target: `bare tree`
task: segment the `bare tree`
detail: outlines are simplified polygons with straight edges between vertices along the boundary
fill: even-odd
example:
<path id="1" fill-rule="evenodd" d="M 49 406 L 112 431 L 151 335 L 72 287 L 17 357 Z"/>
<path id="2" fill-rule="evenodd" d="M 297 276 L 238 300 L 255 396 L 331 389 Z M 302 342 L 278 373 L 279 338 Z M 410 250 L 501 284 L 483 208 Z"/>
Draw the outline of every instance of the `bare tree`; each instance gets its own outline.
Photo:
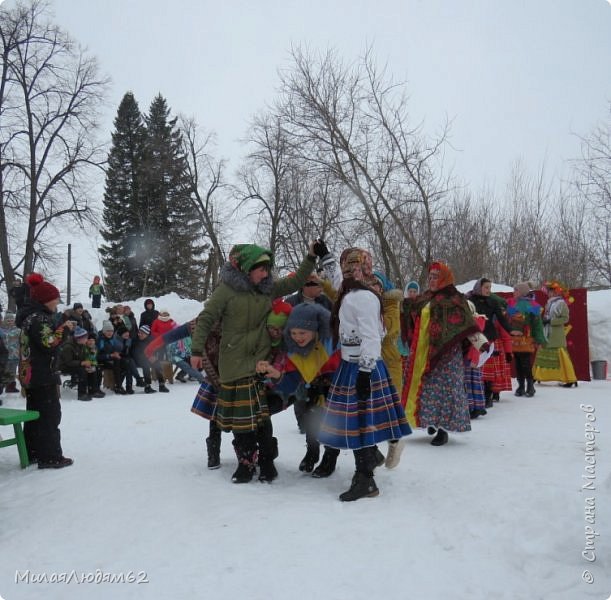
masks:
<path id="1" fill-rule="evenodd" d="M 276 107 L 277 115 L 290 135 L 291 145 L 310 166 L 332 176 L 347 188 L 359 207 L 353 219 L 366 223 L 375 233 L 380 260 L 391 277 L 402 280 L 406 274 L 398 256 L 389 243 L 388 229 L 391 225 L 409 248 L 422 272 L 432 257 L 432 230 L 435 225 L 437 207 L 445 198 L 451 187 L 449 179 L 443 176 L 442 151 L 447 141 L 448 125 L 433 142 L 423 137 L 421 127 L 411 127 L 407 100 L 403 86 L 394 82 L 384 69 L 378 69 L 370 51 L 355 65 L 345 65 L 332 50 L 317 58 L 298 48 L 292 51 L 293 66 L 281 74 L 281 96 Z"/>
<path id="2" fill-rule="evenodd" d="M 212 153 L 215 141 L 214 133 L 201 131 L 195 119 L 181 116 L 180 123 L 183 134 L 182 140 L 184 152 L 187 162 L 187 170 L 192 189 L 192 202 L 198 216 L 206 242 L 207 258 L 201 293 L 204 299 L 216 287 L 220 268 L 226 259 L 226 250 L 221 241 L 228 231 L 228 226 L 233 212 L 225 192 L 228 188 L 224 178 L 225 161 L 214 157 Z"/>
<path id="3" fill-rule="evenodd" d="M 258 220 L 257 230 L 261 238 L 261 243 L 266 243 L 278 260 L 279 241 L 281 224 L 287 215 L 288 207 L 287 197 L 293 186 L 289 179 L 296 174 L 291 166 L 291 148 L 285 132 L 276 118 L 269 114 L 262 114 L 253 119 L 247 141 L 253 149 L 247 156 L 246 164 L 240 170 L 240 205 L 252 205 Z"/>
<path id="4" fill-rule="evenodd" d="M 590 222 L 590 260 L 593 273 L 593 283 L 603 284 L 607 286 L 611 286 L 611 101 L 606 122 L 602 123 L 590 134 L 582 139 L 582 158 L 575 163 L 577 174 L 575 186 L 584 203 L 584 207 L 591 217 Z"/>
<path id="5" fill-rule="evenodd" d="M 0 36 L 2 42 L 0 76 L 0 256 L 7 287 L 12 287 L 14 274 L 31 272 L 37 262 L 52 260 L 56 246 L 47 241 L 54 224 L 68 220 L 82 227 L 93 218 L 84 177 L 91 167 L 100 167 L 103 159 L 102 148 L 95 143 L 98 110 L 103 100 L 107 80 L 99 77 L 96 60 L 84 54 L 66 34 L 50 22 L 46 3 L 33 0 L 28 4 L 19 2 L 11 9 L 0 8 Z"/>

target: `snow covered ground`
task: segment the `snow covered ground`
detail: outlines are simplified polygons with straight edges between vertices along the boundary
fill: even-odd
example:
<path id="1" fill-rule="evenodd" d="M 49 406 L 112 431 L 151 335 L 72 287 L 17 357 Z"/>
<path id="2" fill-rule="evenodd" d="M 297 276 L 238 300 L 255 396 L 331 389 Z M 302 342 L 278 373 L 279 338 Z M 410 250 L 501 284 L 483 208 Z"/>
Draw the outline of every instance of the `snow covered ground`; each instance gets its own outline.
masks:
<path id="1" fill-rule="evenodd" d="M 189 411 L 197 384 L 174 383 L 169 394 L 114 396 L 86 403 L 77 401 L 75 391 L 63 392 L 62 440 L 65 454 L 75 459 L 74 466 L 54 472 L 20 468 L 15 447 L 0 449 L 0 597 L 7 600 L 192 599 L 284 600 L 288 598 L 317 598 L 321 600 L 412 599 L 603 600 L 611 595 L 611 383 L 598 380 L 567 389 L 551 384 L 538 385 L 535 398 L 517 398 L 506 392 L 488 415 L 473 422 L 471 432 L 452 436 L 446 446 L 434 448 L 425 432 L 417 431 L 408 439 L 401 463 L 395 470 L 377 469 L 380 497 L 344 504 L 336 497 L 349 486 L 353 470 L 352 454 L 342 452 L 335 475 L 318 481 L 296 469 L 306 449 L 290 409 L 274 418 L 275 435 L 280 439 L 279 478 L 271 484 L 234 485 L 229 481 L 235 465 L 229 434 L 223 437 L 221 470 L 206 470 L 204 442 L 209 424 Z M 595 329 L 607 358 L 611 338 L 608 291 L 588 304 L 598 320 Z M 193 318 L 201 308 L 198 303 L 167 297 L 157 300 L 157 308 L 168 308 L 178 323 Z M 4 395 L 5 406 L 23 407 L 22 398 Z M 142 301 L 130 303 L 139 316 Z M 11 430 L 0 427 L 0 434 L 9 437 Z M 111 577 L 133 581 L 110 583 Z"/>

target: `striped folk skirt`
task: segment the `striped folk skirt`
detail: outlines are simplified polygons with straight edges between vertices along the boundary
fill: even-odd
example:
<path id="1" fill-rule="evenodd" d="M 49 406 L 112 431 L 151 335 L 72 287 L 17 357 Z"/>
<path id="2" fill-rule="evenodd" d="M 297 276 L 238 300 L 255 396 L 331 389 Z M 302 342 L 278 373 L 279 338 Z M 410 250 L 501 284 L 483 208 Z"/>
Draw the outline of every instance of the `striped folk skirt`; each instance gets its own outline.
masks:
<path id="1" fill-rule="evenodd" d="M 216 394 L 216 403 L 214 399 L 216 389 L 207 382 L 202 383 L 193 404 L 191 411 L 205 418 L 215 421 L 219 429 L 239 433 L 245 433 L 256 430 L 261 422 L 269 419 L 269 411 L 264 386 L 253 377 L 249 377 L 229 383 L 221 385 Z"/>
<path id="2" fill-rule="evenodd" d="M 214 420 L 217 406 L 217 388 L 207 380 L 201 383 L 190 411 L 208 420 Z"/>
<path id="3" fill-rule="evenodd" d="M 464 379 L 464 387 L 468 397 L 469 411 L 480 410 L 485 409 L 485 400 L 484 387 L 481 369 L 472 367 L 470 360 L 465 360 Z"/>
<path id="4" fill-rule="evenodd" d="M 411 429 L 408 424 L 398 395 L 390 380 L 386 366 L 382 360 L 378 360 L 371 374 L 371 391 L 370 398 L 364 401 L 358 401 L 355 385 L 359 368 L 358 364 L 342 360 L 328 394 L 319 435 L 320 443 L 334 448 L 354 450 L 375 445 L 387 440 L 398 439 L 411 433 Z"/>

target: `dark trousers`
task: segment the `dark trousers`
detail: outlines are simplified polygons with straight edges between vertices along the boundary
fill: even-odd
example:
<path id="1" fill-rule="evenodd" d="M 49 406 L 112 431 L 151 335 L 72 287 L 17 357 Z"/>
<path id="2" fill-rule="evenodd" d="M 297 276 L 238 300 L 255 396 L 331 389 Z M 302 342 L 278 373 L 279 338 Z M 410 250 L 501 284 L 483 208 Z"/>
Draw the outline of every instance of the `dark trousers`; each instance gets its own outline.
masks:
<path id="1" fill-rule="evenodd" d="M 165 381 L 160 364 L 157 362 L 152 365 L 142 365 L 143 377 L 146 386 L 152 384 L 152 375 L 160 383 L 164 383 Z"/>
<path id="2" fill-rule="evenodd" d="M 127 368 L 127 361 L 122 358 L 120 359 L 113 359 L 109 361 L 105 362 L 100 362 L 99 365 L 102 369 L 109 369 L 113 371 L 113 375 L 115 384 L 115 387 L 120 387 L 126 374 Z M 130 386 L 131 384 L 131 373 L 130 376 Z"/>
<path id="3" fill-rule="evenodd" d="M 99 389 L 98 375 L 97 371 L 89 372 L 83 367 L 78 367 L 68 371 L 72 380 L 76 380 L 77 386 L 78 394 L 84 394 L 91 393 Z"/>
<path id="4" fill-rule="evenodd" d="M 37 410 L 40 414 L 39 419 L 24 423 L 24 435 L 29 456 L 31 460 L 50 461 L 58 460 L 62 457 L 61 436 L 59 427 L 61 420 L 61 409 L 59 391 L 57 384 L 53 384 L 34 388 L 26 390 L 26 410 Z"/>
<path id="5" fill-rule="evenodd" d="M 100 308 L 101 304 L 101 295 L 92 295 L 92 308 Z"/>
<path id="6" fill-rule="evenodd" d="M 519 384 L 523 384 L 525 380 L 527 381 L 533 379 L 532 370 L 532 353 L 526 352 L 514 352 L 513 355 L 517 379 Z"/>

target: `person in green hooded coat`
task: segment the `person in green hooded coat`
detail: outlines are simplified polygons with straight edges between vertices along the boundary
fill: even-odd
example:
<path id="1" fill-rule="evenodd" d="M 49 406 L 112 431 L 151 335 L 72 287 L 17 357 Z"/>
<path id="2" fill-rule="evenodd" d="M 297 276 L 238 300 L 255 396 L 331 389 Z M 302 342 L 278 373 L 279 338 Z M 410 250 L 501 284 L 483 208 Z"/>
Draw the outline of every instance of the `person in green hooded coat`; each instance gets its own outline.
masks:
<path id="1" fill-rule="evenodd" d="M 271 340 L 266 327 L 266 320 L 274 299 L 294 292 L 301 288 L 314 268 L 317 254 L 315 250 L 316 244 L 311 242 L 307 253 L 294 276 L 277 279 L 272 276 L 273 256 L 271 251 L 254 244 L 235 245 L 230 252 L 229 261 L 221 268 L 220 283 L 207 301 L 197 320 L 192 336 L 192 348 L 191 365 L 197 369 L 201 368 L 205 342 L 215 323 L 221 320 L 222 326 L 219 359 L 219 376 L 220 386 L 214 419 L 220 429 L 233 432 L 238 467 L 232 477 L 233 483 L 245 483 L 252 480 L 258 451 L 259 480 L 270 482 L 278 476 L 273 461 L 277 453 L 272 435 L 272 427 L 265 392 L 256 370 L 257 362 L 268 359 L 271 351 Z"/>

